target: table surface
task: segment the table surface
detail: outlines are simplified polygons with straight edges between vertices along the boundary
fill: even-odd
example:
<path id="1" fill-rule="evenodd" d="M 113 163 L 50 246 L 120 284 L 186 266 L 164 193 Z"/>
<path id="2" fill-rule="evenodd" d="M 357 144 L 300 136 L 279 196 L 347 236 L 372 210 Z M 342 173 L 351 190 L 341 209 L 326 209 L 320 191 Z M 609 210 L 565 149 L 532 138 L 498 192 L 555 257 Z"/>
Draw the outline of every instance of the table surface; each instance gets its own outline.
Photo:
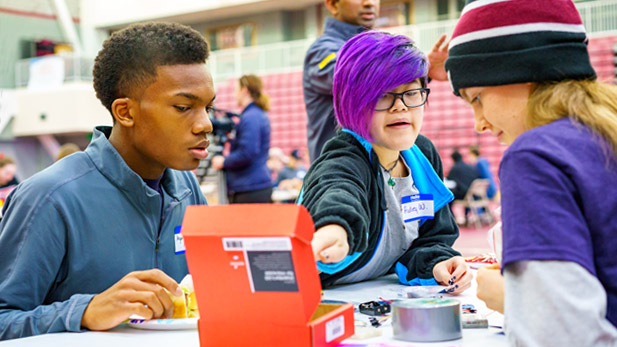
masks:
<path id="1" fill-rule="evenodd" d="M 61 333 L 48 334 L 0 342 L 1 347 L 16 346 L 85 346 L 89 347 L 110 346 L 118 347 L 123 346 L 146 346 L 150 347 L 163 346 L 199 346 L 199 342 L 197 330 L 188 330 L 166 331 L 133 329 L 125 324 L 105 332 Z M 462 339 L 436 343 L 413 343 L 395 340 L 393 336 L 389 318 L 382 327 L 378 328 L 382 336 L 362 340 L 350 339 L 344 340 L 343 345 L 348 344 L 385 347 L 390 346 L 485 346 L 495 347 L 507 345 L 506 339 L 499 328 L 477 329 L 463 329 L 463 335 Z M 376 280 L 341 286 L 330 289 L 324 291 L 324 299 L 333 300 L 340 300 L 351 302 L 355 305 L 362 302 L 377 300 L 381 297 L 388 299 L 388 293 L 402 288 L 393 274 Z M 487 317 L 491 326 L 503 326 L 503 316 L 486 308 L 483 302 L 475 296 L 476 288 L 474 280 L 470 289 L 460 295 L 451 297 L 457 298 L 463 304 L 473 304 L 479 313 Z M 356 312 L 356 321 L 368 321 L 368 316 Z"/>

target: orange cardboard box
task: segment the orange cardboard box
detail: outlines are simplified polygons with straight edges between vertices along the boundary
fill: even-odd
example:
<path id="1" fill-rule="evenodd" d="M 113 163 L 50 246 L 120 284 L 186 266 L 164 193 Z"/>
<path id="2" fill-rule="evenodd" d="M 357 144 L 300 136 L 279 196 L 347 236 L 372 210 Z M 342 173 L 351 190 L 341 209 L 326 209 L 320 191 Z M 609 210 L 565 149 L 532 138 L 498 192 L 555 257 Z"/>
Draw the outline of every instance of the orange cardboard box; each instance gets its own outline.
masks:
<path id="1" fill-rule="evenodd" d="M 354 333 L 354 310 L 351 304 L 321 304 L 321 286 L 311 246 L 314 227 L 311 217 L 304 207 L 291 204 L 248 204 L 242 205 L 207 206 L 191 206 L 187 208 L 181 232 L 184 239 L 189 270 L 192 275 L 200 313 L 199 328 L 200 346 L 292 346 L 315 347 L 335 346 Z"/>

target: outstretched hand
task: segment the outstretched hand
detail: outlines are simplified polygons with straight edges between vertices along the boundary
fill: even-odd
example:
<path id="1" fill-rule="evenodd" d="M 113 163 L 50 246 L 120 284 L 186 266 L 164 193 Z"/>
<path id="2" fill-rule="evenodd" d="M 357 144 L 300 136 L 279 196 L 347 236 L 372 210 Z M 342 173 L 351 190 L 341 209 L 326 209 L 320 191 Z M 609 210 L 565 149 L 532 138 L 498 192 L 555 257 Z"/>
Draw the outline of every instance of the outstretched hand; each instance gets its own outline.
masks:
<path id="1" fill-rule="evenodd" d="M 442 47 L 442 45 L 445 41 L 447 36 L 444 33 L 438 40 L 435 44 L 432 49 L 427 55 L 429 62 L 429 68 L 428 75 L 431 79 L 441 81 L 445 81 L 448 79 L 444 64 L 448 57 L 448 53 L 449 41 Z"/>
<path id="2" fill-rule="evenodd" d="M 347 239 L 347 234 L 344 228 L 336 224 L 330 224 L 319 228 L 314 234 L 313 239 L 311 243 L 316 261 L 320 260 L 324 263 L 335 263 L 343 260 L 349 252 L 349 245 Z"/>
<path id="3" fill-rule="evenodd" d="M 468 266 L 463 257 L 459 256 L 456 256 L 440 262 L 435 265 L 433 269 L 433 275 L 438 284 L 447 285 L 449 289 L 448 293 L 453 294 L 460 294 L 471 286 L 471 282 L 473 276 Z"/>
<path id="4" fill-rule="evenodd" d="M 183 294 L 176 281 L 158 269 L 143 271 L 137 271 L 130 273 L 105 291 L 93 297 L 82 317 L 81 326 L 93 330 L 105 330 L 113 328 L 134 314 L 148 319 L 161 318 L 171 318 L 173 314 L 173 304 L 165 289 L 177 296 Z"/>

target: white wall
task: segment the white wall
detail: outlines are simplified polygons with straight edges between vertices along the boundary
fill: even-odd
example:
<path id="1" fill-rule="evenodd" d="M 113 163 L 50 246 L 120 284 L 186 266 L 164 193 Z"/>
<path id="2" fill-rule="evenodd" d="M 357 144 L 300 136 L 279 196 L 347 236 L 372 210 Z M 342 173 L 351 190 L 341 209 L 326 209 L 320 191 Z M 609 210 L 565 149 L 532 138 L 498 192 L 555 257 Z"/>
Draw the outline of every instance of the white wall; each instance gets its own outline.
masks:
<path id="1" fill-rule="evenodd" d="M 149 20 L 162 19 L 176 20 L 186 24 L 190 24 L 207 20 L 216 20 L 247 15 L 256 15 L 263 12 L 272 11 L 303 8 L 311 4 L 322 2 L 324 0 L 297 0 L 291 1 L 285 0 L 171 0 L 81 0 L 90 4 L 92 16 L 82 19 L 87 21 L 96 28 L 106 28 L 119 27 L 131 23 Z"/>
<path id="2" fill-rule="evenodd" d="M 418 24 L 435 21 L 437 20 L 437 5 L 435 1 L 429 0 L 415 0 L 414 5 L 413 18 L 410 19 L 413 24 Z"/>
<path id="3" fill-rule="evenodd" d="M 234 25 L 250 22 L 255 23 L 256 35 L 256 45 L 260 45 L 281 42 L 283 41 L 282 12 L 278 11 L 276 12 L 272 12 L 264 13 L 259 16 L 244 16 L 212 21 L 202 22 L 197 24 L 193 24 L 192 27 L 204 35 L 206 35 L 207 30 L 210 29 Z"/>

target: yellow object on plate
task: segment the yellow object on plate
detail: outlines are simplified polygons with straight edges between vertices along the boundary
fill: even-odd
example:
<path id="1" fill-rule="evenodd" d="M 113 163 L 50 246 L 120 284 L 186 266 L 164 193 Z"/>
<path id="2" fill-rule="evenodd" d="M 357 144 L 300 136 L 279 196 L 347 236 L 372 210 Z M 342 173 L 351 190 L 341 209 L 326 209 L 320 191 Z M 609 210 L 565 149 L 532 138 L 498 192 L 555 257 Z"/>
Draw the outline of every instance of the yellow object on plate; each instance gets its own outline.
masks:
<path id="1" fill-rule="evenodd" d="M 191 275 L 189 274 L 183 279 L 179 285 L 183 292 L 183 294 L 179 296 L 173 296 L 170 292 L 166 290 L 174 305 L 173 319 L 190 318 L 199 318 L 199 313 Z"/>
<path id="2" fill-rule="evenodd" d="M 181 281 L 180 286 L 185 293 L 187 317 L 192 318 L 199 318 L 199 313 L 193 283 L 192 276 L 189 274 Z"/>
<path id="3" fill-rule="evenodd" d="M 175 296 L 168 291 L 166 290 L 174 306 L 173 319 L 186 318 L 188 318 L 188 312 L 186 302 L 186 295 L 184 291 L 180 296 Z"/>

